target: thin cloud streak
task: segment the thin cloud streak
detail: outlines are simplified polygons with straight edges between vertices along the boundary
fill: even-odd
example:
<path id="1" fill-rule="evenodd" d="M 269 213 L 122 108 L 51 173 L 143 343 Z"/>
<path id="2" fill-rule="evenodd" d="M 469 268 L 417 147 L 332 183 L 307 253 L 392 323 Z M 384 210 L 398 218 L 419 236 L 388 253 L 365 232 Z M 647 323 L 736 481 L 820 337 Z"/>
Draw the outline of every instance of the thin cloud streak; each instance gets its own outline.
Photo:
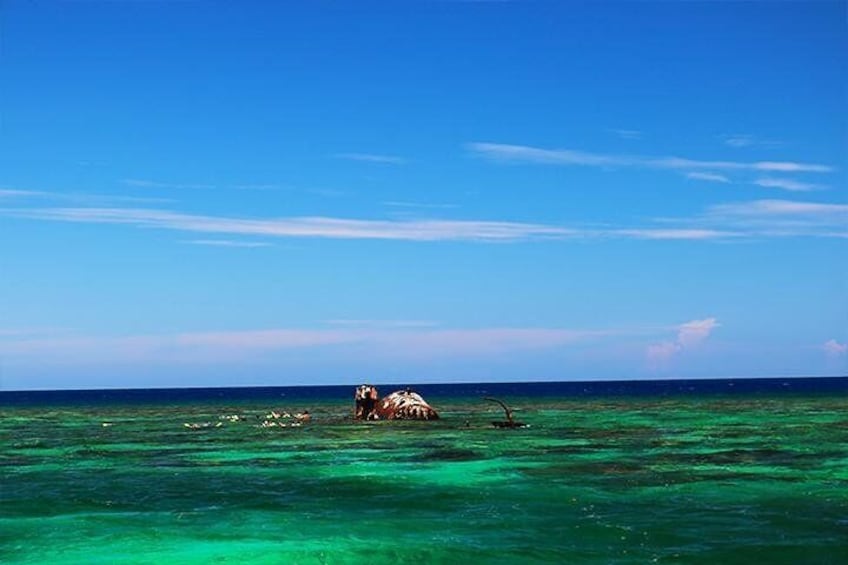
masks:
<path id="1" fill-rule="evenodd" d="M 64 192 L 16 189 L 0 189 L 0 198 L 19 199 L 31 199 L 52 200 L 62 202 L 69 202 L 92 205 L 97 204 L 104 205 L 126 203 L 162 204 L 175 202 L 171 199 L 151 197 L 142 197 L 108 194 L 99 194 L 76 192 Z"/>
<path id="2" fill-rule="evenodd" d="M 188 240 L 181 242 L 184 243 L 194 245 L 220 247 L 247 248 L 269 247 L 269 246 L 273 245 L 267 242 L 258 242 L 229 240 L 217 240 L 201 239 L 199 240 Z"/>
<path id="3" fill-rule="evenodd" d="M 715 173 L 705 172 L 690 172 L 686 174 L 687 178 L 694 180 L 701 180 L 711 182 L 726 183 L 730 183 L 730 180 L 727 176 Z"/>
<path id="4" fill-rule="evenodd" d="M 744 135 L 732 135 L 724 137 L 724 143 L 729 146 L 734 147 L 747 147 L 755 144 L 754 136 Z"/>
<path id="5" fill-rule="evenodd" d="M 280 190 L 284 188 L 280 185 L 274 184 L 239 184 L 235 185 L 232 185 L 232 188 L 236 190 L 255 191 L 273 191 Z"/>
<path id="6" fill-rule="evenodd" d="M 326 324 L 334 326 L 365 328 L 411 328 L 434 327 L 439 326 L 438 322 L 425 320 L 373 320 L 351 319 L 334 319 L 325 321 Z"/>
<path id="7" fill-rule="evenodd" d="M 386 347 L 388 356 L 410 357 L 423 359 L 484 356 L 489 357 L 514 352 L 553 349 L 567 346 L 586 339 L 608 336 L 611 332 L 558 329 L 522 328 L 492 328 L 473 330 L 437 330 L 408 333 L 401 332 L 383 335 L 385 341 L 381 344 Z"/>
<path id="8" fill-rule="evenodd" d="M 773 140 L 761 139 L 753 135 L 747 134 L 729 134 L 731 135 L 720 136 L 725 145 L 736 148 L 740 148 L 756 146 L 776 146 L 781 145 L 781 142 Z"/>
<path id="9" fill-rule="evenodd" d="M 125 225 L 142 228 L 225 235 L 282 238 L 368 239 L 376 240 L 500 242 L 541 241 L 573 239 L 728 240 L 748 237 L 773 237 L 806 236 L 843 238 L 848 224 L 848 205 L 772 200 L 761 200 L 712 206 L 700 215 L 687 218 L 662 218 L 654 220 L 655 225 L 601 228 L 572 228 L 552 225 L 502 221 L 420 219 L 390 220 L 369 220 L 323 217 L 297 217 L 270 219 L 236 218 L 186 214 L 162 209 L 130 208 L 0 208 L 0 215 L 37 220 Z M 200 238 L 193 241 L 219 241 L 219 238 Z"/>
<path id="10" fill-rule="evenodd" d="M 407 163 L 406 159 L 397 156 L 363 153 L 340 153 L 333 156 L 339 159 L 342 159 L 383 164 L 390 164 L 399 165 Z"/>
<path id="11" fill-rule="evenodd" d="M 837 220 L 848 221 L 848 204 L 818 203 L 768 199 L 710 206 L 708 213 L 715 215 L 725 215 L 759 217 L 800 216 L 815 218 L 831 218 Z"/>
<path id="12" fill-rule="evenodd" d="M 40 327 L 33 327 L 31 328 L 0 328 L 0 339 L 14 337 L 41 337 L 58 335 L 62 334 L 66 334 L 72 330 L 69 328 Z"/>
<path id="13" fill-rule="evenodd" d="M 696 229 L 715 230 L 751 238 L 764 237 L 799 237 L 844 238 L 848 230 L 848 205 L 780 200 L 757 200 L 709 206 L 701 215 L 689 218 L 667 218 L 655 220 L 668 224 L 681 224 L 687 229 Z"/>
<path id="14" fill-rule="evenodd" d="M 137 179 L 130 178 L 126 179 L 121 179 L 121 183 L 129 186 L 145 188 L 183 189 L 199 189 L 203 190 L 216 188 L 216 185 L 206 184 L 193 184 L 171 183 L 161 182 L 142 179 Z"/>
<path id="15" fill-rule="evenodd" d="M 616 134 L 619 138 L 627 140 L 636 140 L 641 139 L 643 135 L 641 131 L 637 130 L 621 129 L 610 129 L 609 131 Z"/>
<path id="16" fill-rule="evenodd" d="M 639 239 L 660 240 L 702 240 L 736 238 L 746 235 L 741 232 L 723 230 L 705 229 L 625 229 L 623 230 L 613 230 L 609 233 L 622 237 Z"/>
<path id="17" fill-rule="evenodd" d="M 757 179 L 752 183 L 761 187 L 772 188 L 776 188 L 789 191 L 802 192 L 816 191 L 826 189 L 827 187 L 823 185 L 802 182 L 791 179 L 770 177 Z"/>
<path id="18" fill-rule="evenodd" d="M 580 330 L 557 328 L 509 328 L 449 329 L 364 327 L 316 330 L 287 328 L 260 330 L 182 333 L 165 335 L 144 335 L 113 337 L 81 335 L 0 340 L 0 354 L 12 358 L 33 358 L 46 362 L 50 360 L 63 363 L 176 362 L 203 364 L 224 360 L 229 361 L 255 360 L 257 356 L 290 350 L 335 346 L 343 347 L 347 354 L 364 354 L 371 358 L 404 359 L 458 358 L 565 347 L 578 341 L 628 334 L 619 330 Z"/>
<path id="19" fill-rule="evenodd" d="M 459 207 L 455 204 L 437 204 L 401 201 L 383 201 L 381 204 L 387 207 L 398 208 L 403 208 L 407 209 L 411 208 L 418 209 L 454 209 Z"/>
<path id="20" fill-rule="evenodd" d="M 726 161 L 709 161 L 675 157 L 651 157 L 601 154 L 567 149 L 545 149 L 527 146 L 482 142 L 467 143 L 467 147 L 472 153 L 487 159 L 507 162 L 586 166 L 613 168 L 618 167 L 636 167 L 675 170 L 695 170 L 699 169 L 722 170 L 745 170 L 779 172 L 832 172 L 834 168 L 826 165 L 796 162 L 768 161 L 748 162 Z"/>
<path id="21" fill-rule="evenodd" d="M 574 230 L 545 225 L 513 222 L 426 220 L 402 221 L 345 219 L 325 217 L 302 217 L 275 219 L 244 219 L 184 214 L 165 210 L 110 208 L 48 208 L 36 209 L 0 210 L 0 213 L 34 219 L 76 222 L 132 225 L 138 227 L 168 229 L 194 232 L 291 237 L 348 239 L 377 239 L 423 241 L 457 240 L 462 241 L 515 241 L 527 239 L 544 239 L 568 237 L 576 234 Z"/>
<path id="22" fill-rule="evenodd" d="M 19 198 L 42 197 L 51 195 L 49 193 L 41 191 L 22 190 L 16 189 L 0 189 L 0 198 Z"/>
<path id="23" fill-rule="evenodd" d="M 163 182 L 141 179 L 126 178 L 120 180 L 121 183 L 130 187 L 156 189 L 197 190 L 227 189 L 249 191 L 273 191 L 285 189 L 285 187 L 277 184 L 261 183 L 246 183 L 226 185 L 220 185 L 197 183 L 179 183 Z"/>

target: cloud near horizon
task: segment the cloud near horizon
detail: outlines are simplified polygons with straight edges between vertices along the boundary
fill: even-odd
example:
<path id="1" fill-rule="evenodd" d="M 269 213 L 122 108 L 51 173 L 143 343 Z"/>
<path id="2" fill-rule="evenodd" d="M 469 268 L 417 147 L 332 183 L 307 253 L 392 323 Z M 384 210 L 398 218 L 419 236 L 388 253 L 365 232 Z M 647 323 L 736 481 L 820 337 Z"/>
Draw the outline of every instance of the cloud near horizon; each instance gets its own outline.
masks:
<path id="1" fill-rule="evenodd" d="M 672 358 L 681 353 L 697 347 L 710 336 L 714 329 L 720 326 L 716 319 L 712 317 L 700 320 L 693 320 L 677 326 L 677 335 L 674 341 L 669 340 L 649 345 L 646 351 L 646 355 L 650 365 L 656 368 L 667 364 Z"/>
<path id="2" fill-rule="evenodd" d="M 584 340 L 628 333 L 620 330 L 583 330 L 559 328 L 519 328 L 443 329 L 403 322 L 393 326 L 388 320 L 373 325 L 350 320 L 351 324 L 336 323 L 340 328 L 324 329 L 304 329 L 290 328 L 259 330 L 194 332 L 163 335 L 142 335 L 113 337 L 69 334 L 57 335 L 9 334 L 0 341 L 0 354 L 9 359 L 28 359 L 49 364 L 50 359 L 63 364 L 87 363 L 166 362 L 205 364 L 221 361 L 246 362 L 261 359 L 262 355 L 281 351 L 331 346 L 345 347 L 349 355 L 371 358 L 419 360 L 489 356 L 560 347 Z"/>
<path id="3" fill-rule="evenodd" d="M 835 358 L 844 357 L 848 352 L 848 343 L 839 343 L 834 339 L 830 339 L 822 345 L 822 348 L 826 354 L 830 357 Z"/>

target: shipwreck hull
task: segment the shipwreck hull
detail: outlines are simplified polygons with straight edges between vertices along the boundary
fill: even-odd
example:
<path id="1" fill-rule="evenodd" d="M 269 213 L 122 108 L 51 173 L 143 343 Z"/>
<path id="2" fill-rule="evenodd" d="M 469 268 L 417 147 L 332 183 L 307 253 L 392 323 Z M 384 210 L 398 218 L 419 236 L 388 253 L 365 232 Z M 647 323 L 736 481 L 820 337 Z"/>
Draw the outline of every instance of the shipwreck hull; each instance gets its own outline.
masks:
<path id="1" fill-rule="evenodd" d="M 376 387 L 372 385 L 362 385 L 356 389 L 355 398 L 355 407 L 354 418 L 358 420 L 438 420 L 440 415 L 419 394 L 408 389 L 394 392 L 381 399 Z"/>

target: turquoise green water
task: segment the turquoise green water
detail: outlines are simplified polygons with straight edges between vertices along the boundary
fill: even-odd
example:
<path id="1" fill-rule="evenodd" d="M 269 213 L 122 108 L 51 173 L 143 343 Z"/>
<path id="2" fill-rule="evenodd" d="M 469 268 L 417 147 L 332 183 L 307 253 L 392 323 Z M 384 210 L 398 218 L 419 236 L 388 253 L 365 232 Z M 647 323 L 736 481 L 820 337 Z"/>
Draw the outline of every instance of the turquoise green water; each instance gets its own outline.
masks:
<path id="1" fill-rule="evenodd" d="M 479 563 L 848 563 L 848 399 L 815 397 L 690 397 L 665 399 L 616 398 L 567 400 L 508 398 L 529 429 L 497 430 L 488 422 L 503 418 L 499 408 L 476 399 L 429 399 L 443 414 L 439 422 L 351 422 L 348 401 L 276 406 L 256 403 L 69 408 L 7 408 L 0 410 L 0 563 L 454 563 L 469 559 Z M 300 427 L 259 427 L 266 413 L 275 408 L 312 411 L 314 421 Z M 212 423 L 207 429 L 188 429 L 184 423 Z M 221 415 L 244 415 L 245 421 L 230 422 Z"/>

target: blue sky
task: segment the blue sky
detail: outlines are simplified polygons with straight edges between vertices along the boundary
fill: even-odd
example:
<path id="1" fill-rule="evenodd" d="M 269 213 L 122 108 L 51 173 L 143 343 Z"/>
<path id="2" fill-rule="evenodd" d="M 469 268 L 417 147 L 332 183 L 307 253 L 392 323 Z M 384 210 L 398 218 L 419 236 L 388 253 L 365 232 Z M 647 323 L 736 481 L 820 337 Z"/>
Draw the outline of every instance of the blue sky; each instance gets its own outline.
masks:
<path id="1" fill-rule="evenodd" d="M 841 375 L 848 371 L 848 260 L 846 10 L 845 2 L 283 2 L 99 1 L 31 2 L 8 0 L 0 21 L 0 389 L 55 388 L 674 378 Z"/>

